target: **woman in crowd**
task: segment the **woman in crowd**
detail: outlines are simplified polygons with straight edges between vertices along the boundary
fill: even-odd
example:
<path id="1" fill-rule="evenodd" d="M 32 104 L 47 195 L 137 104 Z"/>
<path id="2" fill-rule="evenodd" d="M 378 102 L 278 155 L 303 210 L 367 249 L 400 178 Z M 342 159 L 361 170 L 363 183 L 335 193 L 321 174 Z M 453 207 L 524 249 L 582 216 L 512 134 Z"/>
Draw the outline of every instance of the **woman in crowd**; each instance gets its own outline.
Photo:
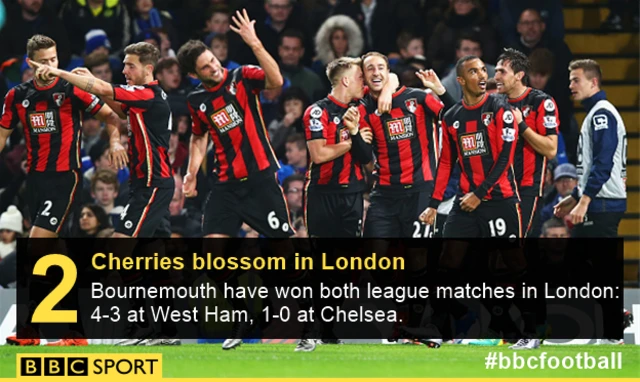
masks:
<path id="1" fill-rule="evenodd" d="M 80 237 L 104 237 L 105 232 L 112 229 L 109 216 L 106 213 L 103 208 L 95 204 L 88 204 L 83 207 L 79 219 Z"/>

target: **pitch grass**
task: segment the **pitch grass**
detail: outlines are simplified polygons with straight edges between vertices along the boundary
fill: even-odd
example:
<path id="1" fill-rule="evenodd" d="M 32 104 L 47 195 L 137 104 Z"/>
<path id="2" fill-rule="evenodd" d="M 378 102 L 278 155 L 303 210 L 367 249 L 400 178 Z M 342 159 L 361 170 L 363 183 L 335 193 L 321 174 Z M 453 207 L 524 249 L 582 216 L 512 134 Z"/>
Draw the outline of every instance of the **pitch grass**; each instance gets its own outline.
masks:
<path id="1" fill-rule="evenodd" d="M 544 346 L 539 350 L 517 352 L 522 356 L 535 355 L 547 352 L 547 356 L 574 356 L 579 352 L 587 352 L 593 356 L 610 356 L 611 352 L 622 352 L 623 365 L 622 370 L 548 370 L 497 370 L 486 370 L 484 359 L 491 350 L 508 355 L 514 353 L 505 346 L 495 347 L 475 347 L 460 345 L 445 345 L 439 349 L 429 349 L 424 346 L 410 345 L 357 345 L 353 344 L 337 345 L 320 345 L 312 353 L 294 353 L 294 345 L 256 344 L 246 344 L 234 350 L 222 351 L 219 344 L 187 345 L 171 347 L 130 347 L 98 346 L 61 348 L 0 346 L 0 377 L 16 377 L 16 353 L 163 353 L 163 377 L 325 377 L 388 377 L 392 378 L 411 377 L 473 377 L 496 378 L 523 377 L 558 377 L 589 378 L 640 377 L 640 346 L 631 345 L 615 346 L 572 346 L 568 347 Z"/>

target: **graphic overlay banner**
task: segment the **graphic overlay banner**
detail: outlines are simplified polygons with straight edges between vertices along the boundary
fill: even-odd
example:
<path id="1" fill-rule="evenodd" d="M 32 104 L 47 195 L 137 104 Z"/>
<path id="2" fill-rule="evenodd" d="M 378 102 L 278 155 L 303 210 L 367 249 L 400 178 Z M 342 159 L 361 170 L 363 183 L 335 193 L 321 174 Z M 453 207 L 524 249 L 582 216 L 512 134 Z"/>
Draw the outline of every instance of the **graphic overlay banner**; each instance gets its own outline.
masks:
<path id="1" fill-rule="evenodd" d="M 623 338 L 622 239 L 497 241 L 489 240 L 461 241 L 424 240 L 222 239 L 213 240 L 153 239 L 85 239 L 61 240 L 31 239 L 18 242 L 18 338 L 62 338 L 77 334 L 89 339 L 165 338 L 198 339 L 250 338 L 276 339 L 287 338 L 393 339 L 410 338 L 530 338 L 580 339 Z"/>

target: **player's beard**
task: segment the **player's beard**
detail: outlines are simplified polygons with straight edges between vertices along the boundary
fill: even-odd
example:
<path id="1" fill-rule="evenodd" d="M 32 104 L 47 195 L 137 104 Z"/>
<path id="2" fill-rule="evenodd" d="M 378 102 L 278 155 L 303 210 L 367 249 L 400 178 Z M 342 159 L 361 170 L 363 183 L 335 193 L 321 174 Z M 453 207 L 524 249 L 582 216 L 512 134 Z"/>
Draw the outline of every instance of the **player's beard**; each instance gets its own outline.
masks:
<path id="1" fill-rule="evenodd" d="M 208 88 L 212 88 L 219 84 L 220 83 L 213 80 L 209 80 L 201 79 L 200 80 L 205 87 Z"/>

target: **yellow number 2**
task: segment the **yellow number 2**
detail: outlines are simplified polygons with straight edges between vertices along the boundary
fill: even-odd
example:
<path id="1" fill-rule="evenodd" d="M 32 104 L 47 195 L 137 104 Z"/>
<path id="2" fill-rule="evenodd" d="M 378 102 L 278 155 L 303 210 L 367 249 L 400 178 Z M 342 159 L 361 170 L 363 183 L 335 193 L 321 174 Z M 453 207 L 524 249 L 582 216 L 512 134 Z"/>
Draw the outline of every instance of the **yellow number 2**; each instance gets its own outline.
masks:
<path id="1" fill-rule="evenodd" d="M 37 261 L 34 267 L 33 274 L 40 276 L 45 276 L 49 268 L 53 266 L 59 266 L 63 271 L 63 276 L 61 281 L 41 302 L 34 311 L 32 319 L 33 323 L 77 323 L 77 310 L 52 310 L 72 289 L 77 279 L 77 269 L 75 264 L 69 257 L 59 254 L 51 254 L 43 257 Z"/>

